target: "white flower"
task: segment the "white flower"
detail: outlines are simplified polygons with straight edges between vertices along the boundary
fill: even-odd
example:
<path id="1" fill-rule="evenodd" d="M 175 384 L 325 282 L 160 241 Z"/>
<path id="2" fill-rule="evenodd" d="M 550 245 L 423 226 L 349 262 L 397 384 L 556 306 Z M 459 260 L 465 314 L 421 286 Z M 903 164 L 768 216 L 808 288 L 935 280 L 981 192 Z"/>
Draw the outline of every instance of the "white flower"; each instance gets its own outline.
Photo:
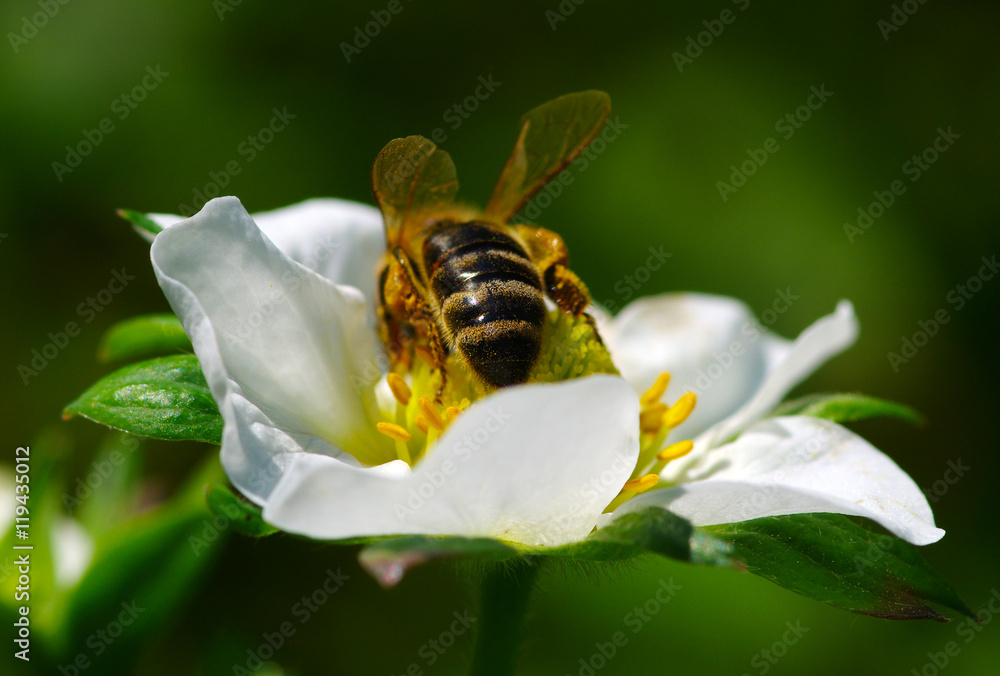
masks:
<path id="1" fill-rule="evenodd" d="M 399 382 L 390 394 L 373 318 L 376 266 L 385 244 L 382 220 L 376 209 L 339 200 L 316 200 L 251 218 L 236 198 L 213 199 L 193 218 L 153 216 L 166 229 L 155 238 L 150 254 L 158 280 L 191 339 L 224 421 L 222 462 L 233 485 L 262 507 L 265 520 L 283 530 L 323 539 L 405 534 L 486 536 L 534 546 L 553 546 L 582 539 L 604 520 L 648 504 L 664 505 L 699 525 L 796 512 L 829 511 L 867 516 L 914 543 L 926 543 L 941 537 L 919 488 L 890 459 L 842 427 L 809 418 L 780 418 L 756 423 L 802 378 L 853 341 L 856 330 L 852 309 L 845 303 L 790 344 L 757 327 L 758 338 L 744 341 L 746 350 L 703 391 L 691 425 L 704 429 L 688 459 L 666 463 L 659 475 L 668 486 L 629 500 L 611 514 L 601 514 L 631 494 L 619 495 L 636 468 L 647 436 L 639 431 L 640 396 L 661 371 L 674 371 L 674 390 L 691 384 L 719 350 L 728 349 L 750 317 L 744 306 L 727 299 L 687 294 L 638 301 L 600 325 L 623 376 L 593 375 L 563 382 L 510 387 L 478 400 L 458 415 L 418 408 Z M 394 420 L 427 432 L 422 448 L 402 429 L 393 441 Z M 722 444 L 749 426 L 732 444 Z"/>

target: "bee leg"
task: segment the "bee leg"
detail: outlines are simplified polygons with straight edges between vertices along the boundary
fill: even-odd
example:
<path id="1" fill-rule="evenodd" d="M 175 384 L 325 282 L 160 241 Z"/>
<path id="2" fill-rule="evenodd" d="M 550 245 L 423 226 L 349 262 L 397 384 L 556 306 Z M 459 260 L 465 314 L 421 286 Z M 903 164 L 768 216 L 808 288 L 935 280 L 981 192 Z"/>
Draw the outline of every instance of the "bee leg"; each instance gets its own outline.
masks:
<path id="1" fill-rule="evenodd" d="M 568 267 L 569 256 L 567 247 L 559 235 L 551 231 L 533 226 L 519 225 L 515 229 L 527 245 L 531 257 L 542 276 L 546 294 L 563 311 L 574 316 L 580 316 L 591 302 L 589 293 L 584 283 Z"/>
<path id="2" fill-rule="evenodd" d="M 444 342 L 437 327 L 432 309 L 427 299 L 427 293 L 414 270 L 411 261 L 402 248 L 398 247 L 393 252 L 393 257 L 389 262 L 383 292 L 383 307 L 388 308 L 387 313 L 398 323 L 401 319 L 404 326 L 410 326 L 417 331 L 408 336 L 406 331 L 401 330 L 397 332 L 397 336 L 408 344 L 411 352 L 418 333 L 424 333 L 427 337 L 433 365 L 440 373 L 441 381 L 436 396 L 436 402 L 440 404 L 447 379 L 445 364 L 447 355 Z M 388 322 L 388 331 L 392 334 L 392 323 Z"/>

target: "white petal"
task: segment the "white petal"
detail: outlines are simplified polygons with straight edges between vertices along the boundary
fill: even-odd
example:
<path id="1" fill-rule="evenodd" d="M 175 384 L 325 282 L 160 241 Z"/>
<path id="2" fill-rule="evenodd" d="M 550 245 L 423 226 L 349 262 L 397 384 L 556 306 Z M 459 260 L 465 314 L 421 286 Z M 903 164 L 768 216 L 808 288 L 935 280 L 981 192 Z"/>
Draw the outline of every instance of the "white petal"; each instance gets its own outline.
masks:
<path id="1" fill-rule="evenodd" d="M 687 472 L 686 483 L 642 495 L 625 504 L 614 515 L 654 505 L 664 507 L 700 526 L 735 522 L 776 515 L 816 512 L 829 512 L 868 517 L 901 538 L 918 545 L 936 542 L 945 532 L 934 526 L 933 515 L 924 495 L 910 477 L 889 458 L 860 437 L 833 422 L 802 416 L 789 416 L 759 422 L 730 444 L 712 450 Z"/>
<path id="2" fill-rule="evenodd" d="M 323 540 L 395 534 L 446 534 L 491 537 L 533 545 L 557 545 L 585 538 L 630 475 L 638 455 L 637 398 L 626 382 L 616 377 L 599 375 L 556 384 L 534 384 L 507 388 L 479 401 L 462 414 L 410 474 L 353 468 L 325 457 L 298 455 L 264 509 L 264 518 L 279 528 Z"/>
<path id="3" fill-rule="evenodd" d="M 339 447 L 367 460 L 391 457 L 391 444 L 374 430 L 377 412 L 373 387 L 380 371 L 365 318 L 367 303 L 355 288 L 335 285 L 287 257 L 259 231 L 236 197 L 211 200 L 199 214 L 158 234 L 151 248 L 151 258 L 160 285 L 188 333 L 225 422 L 221 459 L 232 482 L 251 498 L 262 502 L 278 479 L 289 454 L 303 450 L 340 456 Z"/>
<path id="4" fill-rule="evenodd" d="M 663 371 L 673 375 L 664 400 L 672 402 L 685 392 L 692 391 L 698 395 L 697 406 L 681 430 L 686 437 L 694 436 L 733 413 L 747 402 L 763 384 L 780 346 L 786 342 L 763 329 L 745 304 L 727 297 L 693 293 L 676 293 L 641 299 L 628 305 L 602 334 L 621 373 L 639 393 L 644 392 Z"/>
<path id="5" fill-rule="evenodd" d="M 316 198 L 280 209 L 252 214 L 252 218 L 259 228 L 278 248 L 295 261 L 337 283 L 359 288 L 374 305 L 378 263 L 386 247 L 385 232 L 380 212 L 374 207 L 351 201 L 326 198 Z M 150 218 L 166 229 L 183 220 L 180 216 L 165 214 L 148 214 Z"/>
<path id="6" fill-rule="evenodd" d="M 778 362 L 764 383 L 751 400 L 730 417 L 706 432 L 698 441 L 699 447 L 708 448 L 724 443 L 765 415 L 781 402 L 787 393 L 829 359 L 851 346 L 856 340 L 858 333 L 858 325 L 852 304 L 845 300 L 839 303 L 834 313 L 818 320 L 800 334 L 790 348 L 772 347 L 771 359 Z M 783 359 L 779 358 L 781 351 L 785 353 Z"/>

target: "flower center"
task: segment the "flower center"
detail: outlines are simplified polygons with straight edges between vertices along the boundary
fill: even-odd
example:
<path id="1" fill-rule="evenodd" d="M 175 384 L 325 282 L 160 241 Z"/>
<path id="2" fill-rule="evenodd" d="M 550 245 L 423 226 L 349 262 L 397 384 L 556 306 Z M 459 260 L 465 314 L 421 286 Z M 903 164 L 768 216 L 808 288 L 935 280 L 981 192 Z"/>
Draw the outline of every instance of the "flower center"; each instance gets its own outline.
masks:
<path id="1" fill-rule="evenodd" d="M 427 349 L 418 345 L 406 371 L 388 374 L 379 385 L 380 405 L 383 421 L 377 423 L 378 431 L 394 441 L 397 458 L 413 466 L 426 454 L 449 425 L 470 405 L 490 393 L 490 389 L 475 379 L 458 354 L 450 354 L 444 367 L 448 376 L 438 404 L 441 375 Z M 665 445 L 670 432 L 686 420 L 696 405 L 695 393 L 685 393 L 672 406 L 661 402 L 670 380 L 670 375 L 664 372 L 640 398 L 640 453 L 631 477 L 605 511 L 610 511 L 629 499 L 656 486 L 659 481 L 658 473 L 671 461 L 682 457 L 693 449 L 693 441 L 687 440 Z M 575 317 L 553 309 L 548 313 L 540 356 L 528 382 L 557 382 L 599 373 L 618 374 L 609 354 L 587 316 Z"/>

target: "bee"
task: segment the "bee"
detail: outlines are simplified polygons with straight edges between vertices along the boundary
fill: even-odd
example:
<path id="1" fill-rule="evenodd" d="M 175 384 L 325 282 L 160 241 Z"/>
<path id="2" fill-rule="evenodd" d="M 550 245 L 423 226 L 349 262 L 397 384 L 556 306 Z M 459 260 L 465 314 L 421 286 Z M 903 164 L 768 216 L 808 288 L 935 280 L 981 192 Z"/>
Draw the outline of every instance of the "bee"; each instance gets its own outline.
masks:
<path id="1" fill-rule="evenodd" d="M 512 152 L 485 208 L 480 210 L 454 202 L 459 185 L 451 157 L 426 138 L 417 135 L 390 141 L 376 158 L 371 175 L 373 193 L 386 225 L 387 250 L 379 274 L 379 313 L 381 338 L 387 344 L 394 367 L 409 362 L 417 345 L 425 346 L 441 376 L 438 399 L 445 386 L 447 356 L 457 354 L 475 378 L 491 389 L 527 382 L 540 355 L 546 315 L 545 295 L 563 312 L 579 317 L 591 302 L 585 284 L 568 268 L 568 248 L 557 233 L 532 225 L 508 223 L 512 217 L 532 196 L 579 155 L 602 128 L 610 112 L 610 99 L 604 92 L 588 91 L 563 96 L 525 113 Z"/>

